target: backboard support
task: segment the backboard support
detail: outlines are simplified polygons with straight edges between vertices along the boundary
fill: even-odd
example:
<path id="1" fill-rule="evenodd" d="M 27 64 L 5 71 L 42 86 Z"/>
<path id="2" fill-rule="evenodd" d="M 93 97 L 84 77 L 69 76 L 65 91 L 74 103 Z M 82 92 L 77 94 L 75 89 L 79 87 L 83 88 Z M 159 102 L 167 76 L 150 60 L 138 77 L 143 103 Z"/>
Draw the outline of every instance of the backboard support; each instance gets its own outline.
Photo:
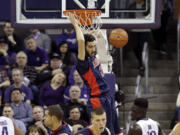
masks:
<path id="1" fill-rule="evenodd" d="M 14 27 L 35 27 L 33 28 L 40 27 L 48 28 L 67 27 L 72 27 L 72 26 L 66 16 L 63 15 L 63 11 L 71 9 L 98 9 L 102 11 L 102 16 L 101 14 L 102 22 L 102 28 L 119 28 L 117 27 L 126 28 L 157 28 L 160 24 L 160 15 L 162 7 L 161 0 L 145 0 L 145 6 L 141 8 L 136 7 L 132 8 L 131 6 L 135 0 L 52 0 L 11 0 L 11 20 Z M 140 18 L 133 17 L 129 14 L 135 14 L 137 13 L 143 14 L 146 13 L 148 14 Z"/>

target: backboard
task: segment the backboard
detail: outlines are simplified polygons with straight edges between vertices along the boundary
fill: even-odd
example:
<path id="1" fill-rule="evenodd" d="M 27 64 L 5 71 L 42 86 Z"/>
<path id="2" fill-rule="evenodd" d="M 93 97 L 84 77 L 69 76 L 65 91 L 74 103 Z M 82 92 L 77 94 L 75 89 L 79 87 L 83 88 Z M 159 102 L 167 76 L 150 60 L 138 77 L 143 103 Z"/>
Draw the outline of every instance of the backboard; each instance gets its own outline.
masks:
<path id="1" fill-rule="evenodd" d="M 11 20 L 14 26 L 31 27 L 44 27 L 48 28 L 67 27 L 72 27 L 67 17 L 63 15 L 63 11 L 70 9 L 96 9 L 101 10 L 102 14 L 101 16 L 102 20 L 102 28 L 115 28 L 119 27 L 124 28 L 154 28 L 159 26 L 160 22 L 161 0 L 13 0 L 11 2 L 12 11 L 11 12 Z M 136 2 L 138 1 L 142 1 L 143 5 Z"/>

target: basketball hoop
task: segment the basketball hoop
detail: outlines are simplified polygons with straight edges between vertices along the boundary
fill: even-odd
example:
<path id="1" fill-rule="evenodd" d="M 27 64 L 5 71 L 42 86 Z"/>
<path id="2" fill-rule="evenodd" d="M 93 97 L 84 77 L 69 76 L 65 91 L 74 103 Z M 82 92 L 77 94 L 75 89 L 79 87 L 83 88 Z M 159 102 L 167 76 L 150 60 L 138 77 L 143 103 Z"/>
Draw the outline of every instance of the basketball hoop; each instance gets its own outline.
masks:
<path id="1" fill-rule="evenodd" d="M 74 15 L 78 23 L 78 24 L 83 31 L 84 33 L 88 32 L 92 30 L 96 30 L 100 29 L 102 23 L 100 15 L 101 15 L 101 11 L 100 10 L 96 10 L 82 9 L 75 9 L 71 10 L 67 10 L 62 13 L 66 16 L 70 16 L 72 14 Z"/>

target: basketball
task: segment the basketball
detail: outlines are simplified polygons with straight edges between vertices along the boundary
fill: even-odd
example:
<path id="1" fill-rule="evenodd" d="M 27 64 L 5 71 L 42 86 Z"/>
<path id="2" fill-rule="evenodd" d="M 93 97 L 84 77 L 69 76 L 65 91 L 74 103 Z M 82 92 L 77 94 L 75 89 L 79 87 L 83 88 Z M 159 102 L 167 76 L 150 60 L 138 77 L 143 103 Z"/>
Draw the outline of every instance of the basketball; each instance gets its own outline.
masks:
<path id="1" fill-rule="evenodd" d="M 110 33 L 109 37 L 109 41 L 111 45 L 117 48 L 121 48 L 127 44 L 128 40 L 128 34 L 124 29 L 118 28 L 117 29 L 113 29 Z"/>

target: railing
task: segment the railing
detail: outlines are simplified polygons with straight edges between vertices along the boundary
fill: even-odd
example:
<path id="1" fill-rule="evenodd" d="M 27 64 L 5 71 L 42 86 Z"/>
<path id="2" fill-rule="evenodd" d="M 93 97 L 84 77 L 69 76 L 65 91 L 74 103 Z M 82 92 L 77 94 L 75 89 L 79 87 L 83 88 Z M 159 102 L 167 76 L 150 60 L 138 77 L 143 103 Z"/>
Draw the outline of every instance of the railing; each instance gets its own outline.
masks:
<path id="1" fill-rule="evenodd" d="M 179 13 L 178 21 L 177 32 L 177 50 L 178 64 L 178 70 L 176 71 L 180 72 L 180 10 Z"/>
<path id="2" fill-rule="evenodd" d="M 142 59 L 145 69 L 145 93 L 146 93 L 150 92 L 149 85 L 149 64 L 148 66 L 149 61 L 149 57 L 147 56 L 149 56 L 148 51 L 148 43 L 146 42 L 145 41 L 143 50 L 142 55 Z"/>
<path id="3" fill-rule="evenodd" d="M 149 89 L 149 74 L 148 59 L 148 44 L 146 41 L 143 46 L 142 58 L 142 62 L 145 69 L 145 91 L 143 92 L 147 93 L 150 92 Z M 143 91 L 142 90 L 142 86 L 141 84 L 142 80 L 142 76 L 140 75 L 138 75 L 136 79 L 135 95 L 137 97 L 141 97 Z"/>

